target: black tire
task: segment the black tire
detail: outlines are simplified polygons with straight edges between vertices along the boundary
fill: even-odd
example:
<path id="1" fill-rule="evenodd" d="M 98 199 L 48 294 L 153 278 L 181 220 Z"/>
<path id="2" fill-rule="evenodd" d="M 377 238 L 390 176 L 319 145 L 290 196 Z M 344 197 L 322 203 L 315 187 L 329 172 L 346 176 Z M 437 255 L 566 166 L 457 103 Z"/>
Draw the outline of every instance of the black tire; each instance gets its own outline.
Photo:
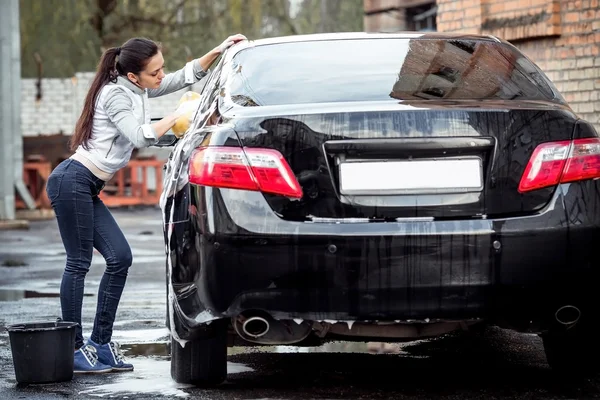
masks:
<path id="1" fill-rule="evenodd" d="M 227 374 L 227 333 L 225 329 L 218 329 L 209 338 L 194 339 L 187 342 L 184 348 L 176 341 L 172 337 L 171 342 L 171 376 L 177 383 L 192 384 L 201 387 L 209 387 L 218 385 L 225 381 Z"/>
<path id="2" fill-rule="evenodd" d="M 542 337 L 545 352 L 548 363 L 554 372 L 567 377 L 576 376 L 589 376 L 598 372 L 600 369 L 598 365 L 598 357 L 600 354 L 600 348 L 596 338 L 593 337 L 594 330 L 588 329 L 584 325 L 572 327 L 574 329 L 563 331 L 557 330 L 546 333 Z"/>

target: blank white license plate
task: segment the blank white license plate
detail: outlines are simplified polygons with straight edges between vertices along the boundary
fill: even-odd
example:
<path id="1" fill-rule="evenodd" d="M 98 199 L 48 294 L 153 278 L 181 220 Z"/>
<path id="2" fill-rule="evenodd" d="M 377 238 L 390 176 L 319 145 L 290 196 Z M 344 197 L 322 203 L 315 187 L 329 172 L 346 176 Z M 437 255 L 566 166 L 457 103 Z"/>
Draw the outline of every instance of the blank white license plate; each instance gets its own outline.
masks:
<path id="1" fill-rule="evenodd" d="M 374 162 L 344 162 L 339 165 L 340 181 L 340 193 L 347 195 L 371 194 L 438 193 L 465 192 L 482 190 L 481 158 L 470 158 L 468 159 L 426 160 Z"/>

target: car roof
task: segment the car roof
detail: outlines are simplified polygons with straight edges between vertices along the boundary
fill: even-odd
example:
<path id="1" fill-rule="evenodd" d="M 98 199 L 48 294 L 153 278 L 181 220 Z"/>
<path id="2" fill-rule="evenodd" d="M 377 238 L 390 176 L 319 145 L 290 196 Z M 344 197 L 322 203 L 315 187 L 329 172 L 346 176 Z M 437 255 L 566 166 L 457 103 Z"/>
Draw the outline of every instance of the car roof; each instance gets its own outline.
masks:
<path id="1" fill-rule="evenodd" d="M 458 33 L 424 32 L 411 32 L 395 32 L 391 33 L 379 32 L 351 32 L 329 33 L 283 36 L 270 38 L 265 38 L 252 41 L 253 46 L 269 45 L 273 44 L 318 41 L 338 40 L 373 39 L 448 39 L 481 40 L 500 42 L 499 38 L 489 35 L 482 35 Z"/>
<path id="2" fill-rule="evenodd" d="M 280 44 L 340 40 L 373 39 L 411 39 L 466 40 L 487 41 L 501 43 L 503 41 L 492 35 L 484 35 L 457 33 L 427 32 L 413 32 L 395 32 L 391 33 L 381 32 L 352 32 L 330 33 L 295 35 L 266 38 L 241 42 L 232 47 L 226 54 L 225 59 L 229 60 L 235 56 L 238 52 L 248 48 Z"/>

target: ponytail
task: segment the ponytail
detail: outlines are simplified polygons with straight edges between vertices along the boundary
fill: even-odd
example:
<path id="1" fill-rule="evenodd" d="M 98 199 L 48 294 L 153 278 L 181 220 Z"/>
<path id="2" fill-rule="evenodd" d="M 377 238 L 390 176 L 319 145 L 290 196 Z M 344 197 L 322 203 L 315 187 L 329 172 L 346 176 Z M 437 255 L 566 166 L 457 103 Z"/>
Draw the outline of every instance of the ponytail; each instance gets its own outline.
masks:
<path id="1" fill-rule="evenodd" d="M 80 145 L 87 149 L 88 147 L 88 142 L 91 137 L 96 100 L 103 86 L 111 81 L 115 82 L 118 75 L 116 68 L 116 59 L 120 52 L 120 48 L 111 48 L 104 52 L 98 65 L 95 77 L 86 96 L 82 112 L 77 122 L 74 133 L 70 141 L 70 148 L 73 152 Z"/>
<path id="2" fill-rule="evenodd" d="M 84 103 L 83 110 L 76 125 L 74 133 L 70 141 L 70 148 L 73 152 L 80 145 L 87 149 L 89 140 L 91 139 L 96 100 L 102 88 L 110 82 L 116 82 L 118 75 L 126 76 L 130 72 L 138 74 L 145 68 L 151 57 L 155 56 L 160 50 L 160 45 L 148 39 L 142 38 L 132 38 L 121 46 L 109 49 L 104 52 L 98 65 L 96 74 L 88 92 Z"/>

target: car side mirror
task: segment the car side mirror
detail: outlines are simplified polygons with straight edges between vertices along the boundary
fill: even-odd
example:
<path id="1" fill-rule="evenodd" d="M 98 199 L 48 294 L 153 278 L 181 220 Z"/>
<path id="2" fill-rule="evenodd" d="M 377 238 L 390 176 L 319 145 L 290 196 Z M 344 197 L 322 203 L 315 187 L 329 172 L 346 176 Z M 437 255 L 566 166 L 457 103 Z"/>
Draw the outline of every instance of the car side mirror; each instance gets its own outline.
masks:
<path id="1" fill-rule="evenodd" d="M 165 133 L 157 142 L 152 145 L 154 147 L 167 147 L 174 146 L 177 142 L 179 140 L 173 133 L 169 131 L 169 132 Z"/>
<path id="2" fill-rule="evenodd" d="M 164 135 L 159 138 L 157 142 L 152 145 L 152 147 L 169 147 L 175 145 L 179 139 L 175 136 L 171 129 L 164 134 Z M 153 118 L 152 117 L 151 122 L 152 123 L 156 122 L 160 120 L 160 118 Z"/>

